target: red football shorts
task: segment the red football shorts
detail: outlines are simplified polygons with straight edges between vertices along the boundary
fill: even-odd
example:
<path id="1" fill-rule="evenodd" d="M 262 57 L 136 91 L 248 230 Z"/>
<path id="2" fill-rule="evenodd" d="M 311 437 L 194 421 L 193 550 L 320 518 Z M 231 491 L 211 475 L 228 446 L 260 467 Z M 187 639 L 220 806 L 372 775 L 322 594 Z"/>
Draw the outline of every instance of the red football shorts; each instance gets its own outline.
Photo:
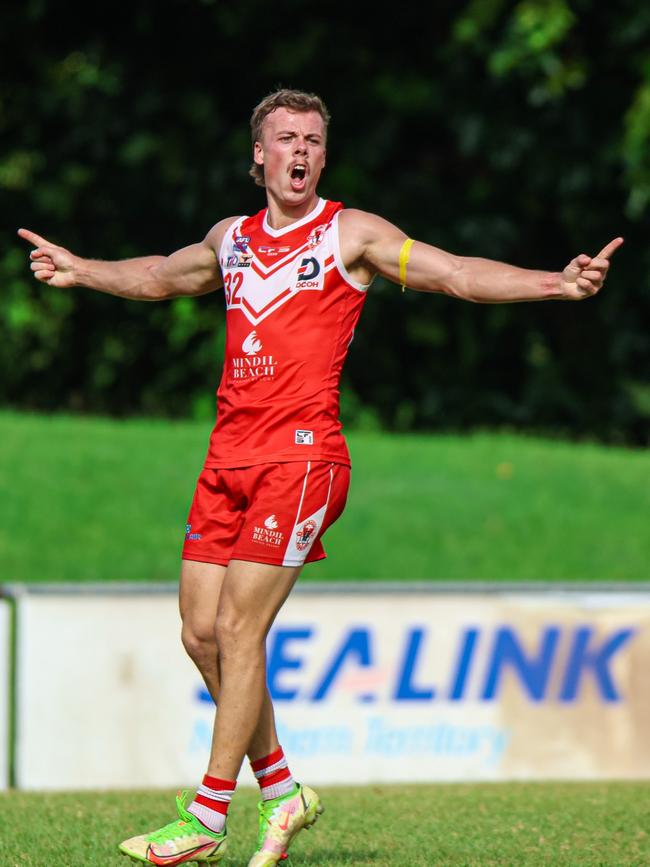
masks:
<path id="1" fill-rule="evenodd" d="M 297 462 L 292 461 L 229 469 L 204 469 L 199 477 L 188 519 L 182 557 L 186 559 L 226 565 L 233 559 L 294 567 L 326 557 L 320 538 L 327 528 L 336 521 L 344 509 L 350 480 L 350 467 L 325 461 Z"/>

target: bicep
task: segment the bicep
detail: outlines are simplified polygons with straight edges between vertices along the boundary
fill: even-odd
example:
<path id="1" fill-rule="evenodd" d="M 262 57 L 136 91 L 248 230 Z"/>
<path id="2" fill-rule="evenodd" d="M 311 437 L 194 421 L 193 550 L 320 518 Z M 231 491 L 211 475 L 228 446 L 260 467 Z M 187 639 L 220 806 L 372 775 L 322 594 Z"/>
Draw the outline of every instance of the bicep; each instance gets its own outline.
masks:
<path id="1" fill-rule="evenodd" d="M 183 248 L 166 257 L 162 262 L 154 267 L 153 274 L 165 288 L 166 297 L 199 296 L 219 289 L 222 284 L 221 273 L 214 250 L 209 244 L 204 241 Z"/>
<path id="2" fill-rule="evenodd" d="M 461 266 L 460 259 L 452 254 L 423 242 L 415 241 L 410 248 L 406 265 L 406 285 L 410 288 L 421 291 L 455 294 L 453 288 L 456 276 Z M 400 253 L 407 238 L 404 232 L 381 218 L 376 217 L 368 223 L 369 235 L 365 250 L 365 257 L 375 272 L 399 285 L 402 281 L 400 271 Z"/>
<path id="3" fill-rule="evenodd" d="M 223 277 L 218 257 L 220 249 L 225 233 L 238 218 L 230 216 L 216 224 L 207 234 L 202 242 L 190 245 L 171 254 L 155 267 L 155 275 L 164 288 L 165 297 L 200 296 L 217 290 L 223 287 Z"/>

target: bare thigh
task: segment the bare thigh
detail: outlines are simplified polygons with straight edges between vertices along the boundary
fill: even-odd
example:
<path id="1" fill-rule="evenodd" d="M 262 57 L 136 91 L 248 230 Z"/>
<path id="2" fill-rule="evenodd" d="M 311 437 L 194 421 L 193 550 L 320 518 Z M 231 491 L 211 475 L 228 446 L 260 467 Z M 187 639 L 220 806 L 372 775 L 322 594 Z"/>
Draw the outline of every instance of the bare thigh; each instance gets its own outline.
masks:
<path id="1" fill-rule="evenodd" d="M 221 636 L 227 640 L 219 643 L 228 644 L 228 639 L 244 646 L 263 642 L 280 609 L 286 600 L 303 567 L 287 567 L 237 560 L 231 560 L 225 574 L 220 592 L 217 613 L 217 637 Z"/>

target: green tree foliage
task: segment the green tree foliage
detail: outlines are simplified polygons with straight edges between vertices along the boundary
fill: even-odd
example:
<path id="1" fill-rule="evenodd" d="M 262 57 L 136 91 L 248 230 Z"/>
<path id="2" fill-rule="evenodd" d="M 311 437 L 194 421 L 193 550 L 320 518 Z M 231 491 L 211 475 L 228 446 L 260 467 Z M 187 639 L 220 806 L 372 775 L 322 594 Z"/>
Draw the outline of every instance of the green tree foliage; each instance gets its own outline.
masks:
<path id="1" fill-rule="evenodd" d="M 210 415 L 225 339 L 221 294 L 152 305 L 132 303 L 86 291 L 60 292 L 33 282 L 15 227 L 26 225 L 83 255 L 107 259 L 170 251 L 197 240 L 221 217 L 263 208 L 264 196 L 246 175 L 251 156 L 248 120 L 253 106 L 278 84 L 320 92 L 334 115 L 322 195 L 384 215 L 413 236 L 458 253 L 499 259 L 523 266 L 559 270 L 577 252 L 593 252 L 618 233 L 627 237 L 604 292 L 585 304 L 475 305 L 408 292 L 376 280 L 345 371 L 344 418 L 399 429 L 505 425 L 631 442 L 646 442 L 650 410 L 648 315 L 650 308 L 648 217 L 650 210 L 650 7 L 627 0 L 613 6 L 589 0 L 472 0 L 462 3 L 402 4 L 394 21 L 357 3 L 338 19 L 332 12 L 284 0 L 270 6 L 257 0 L 232 4 L 193 0 L 95 5 L 92 26 L 86 16 L 64 16 L 58 4 L 29 0 L 6 15 L 0 35 L 3 71 L 0 81 L 0 277 L 2 293 L 0 401 L 9 406 L 128 414 Z"/>

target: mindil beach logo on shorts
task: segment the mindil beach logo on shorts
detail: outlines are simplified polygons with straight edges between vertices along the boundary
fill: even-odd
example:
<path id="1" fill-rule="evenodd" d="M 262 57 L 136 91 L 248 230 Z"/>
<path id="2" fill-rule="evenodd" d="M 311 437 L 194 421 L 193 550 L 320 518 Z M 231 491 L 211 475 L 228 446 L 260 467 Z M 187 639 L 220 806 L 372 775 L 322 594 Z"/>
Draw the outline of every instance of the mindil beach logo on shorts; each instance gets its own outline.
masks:
<path id="1" fill-rule="evenodd" d="M 281 547 L 284 538 L 284 534 L 278 530 L 278 523 L 275 514 L 270 514 L 264 521 L 262 526 L 253 526 L 252 541 L 266 546 L 275 547 Z"/>
<path id="2" fill-rule="evenodd" d="M 296 546 L 298 550 L 302 552 L 308 548 L 314 540 L 317 527 L 316 521 L 309 519 L 297 530 L 296 537 Z"/>

